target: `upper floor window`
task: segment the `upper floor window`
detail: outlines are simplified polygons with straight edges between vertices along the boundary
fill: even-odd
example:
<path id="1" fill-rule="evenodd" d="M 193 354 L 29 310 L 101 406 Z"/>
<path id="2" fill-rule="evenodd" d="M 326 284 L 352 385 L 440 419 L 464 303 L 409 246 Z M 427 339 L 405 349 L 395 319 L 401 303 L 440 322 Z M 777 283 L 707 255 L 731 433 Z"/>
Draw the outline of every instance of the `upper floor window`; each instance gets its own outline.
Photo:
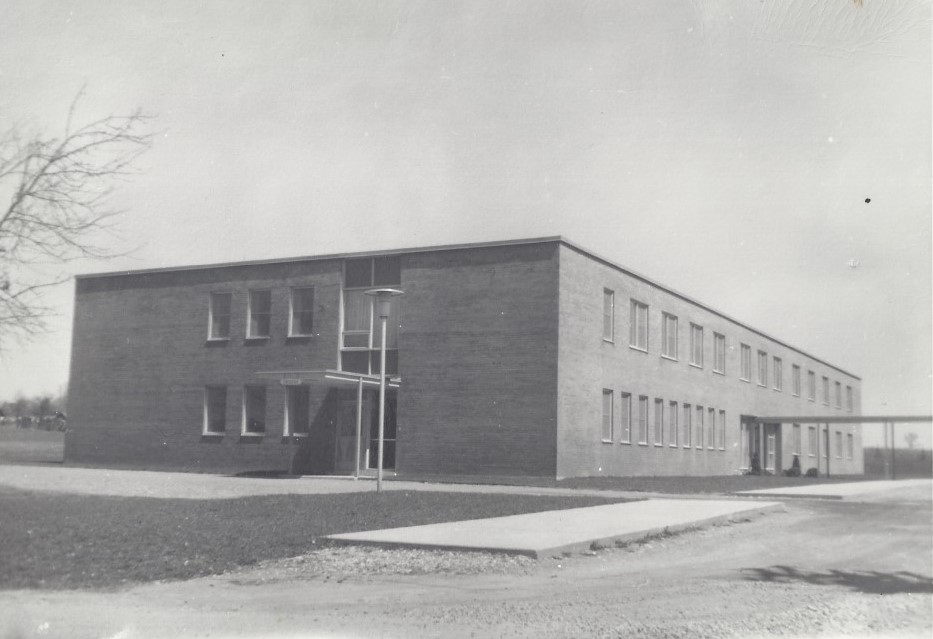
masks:
<path id="1" fill-rule="evenodd" d="M 745 344 L 741 344 L 741 364 L 740 379 L 746 381 L 750 381 L 751 377 L 751 347 Z"/>
<path id="2" fill-rule="evenodd" d="M 829 378 L 823 375 L 822 380 L 822 402 L 825 406 L 830 404 L 830 387 Z"/>
<path id="3" fill-rule="evenodd" d="M 758 351 L 758 376 L 757 383 L 761 386 L 767 386 L 768 382 L 768 367 L 767 354 L 763 351 Z"/>
<path id="4" fill-rule="evenodd" d="M 634 348 L 646 351 L 648 350 L 648 306 L 635 300 L 631 300 L 630 345 Z"/>
<path id="5" fill-rule="evenodd" d="M 603 338 L 605 341 L 614 342 L 614 292 L 608 289 L 604 289 L 603 294 Z"/>
<path id="6" fill-rule="evenodd" d="M 794 396 L 799 396 L 801 392 L 801 368 L 797 365 L 792 365 L 792 392 Z"/>
<path id="7" fill-rule="evenodd" d="M 816 395 L 816 377 L 814 371 L 808 371 L 808 399 L 811 401 L 815 401 Z"/>
<path id="8" fill-rule="evenodd" d="M 725 374 L 726 370 L 726 343 L 725 336 L 718 333 L 714 333 L 714 355 L 713 372 Z"/>
<path id="9" fill-rule="evenodd" d="M 378 372 L 381 335 L 381 325 L 374 313 L 374 297 L 365 294 L 366 290 L 375 287 L 388 287 L 400 285 L 400 260 L 397 256 L 347 259 L 344 265 L 342 351 L 340 357 L 341 370 L 365 373 Z M 390 313 L 386 323 L 386 348 L 391 351 L 387 354 L 386 372 L 393 374 L 398 370 L 399 297 L 390 300 Z"/>
<path id="10" fill-rule="evenodd" d="M 252 338 L 264 338 L 270 336 L 271 318 L 271 290 L 251 290 L 249 293 L 248 312 L 249 316 L 248 331 L 247 337 Z"/>
<path id="11" fill-rule="evenodd" d="M 675 360 L 678 359 L 678 317 L 665 312 L 662 317 L 662 356 Z"/>
<path id="12" fill-rule="evenodd" d="M 210 294 L 209 323 L 209 339 L 229 339 L 230 333 L 232 294 L 228 292 L 216 292 Z"/>
<path id="13" fill-rule="evenodd" d="M 347 259 L 345 263 L 344 280 L 344 288 L 364 288 L 398 286 L 401 284 L 400 269 L 400 261 L 398 256 L 382 256 L 384 257 Z"/>
<path id="14" fill-rule="evenodd" d="M 783 391 L 783 370 L 781 358 L 774 356 L 773 359 L 773 388 L 779 391 Z"/>
<path id="15" fill-rule="evenodd" d="M 703 367 L 703 327 L 695 324 L 691 323 L 690 344 L 690 364 L 700 367 Z"/>
<path id="16" fill-rule="evenodd" d="M 842 399 L 841 382 L 836 381 L 834 386 L 835 392 L 835 406 L 838 410 L 842 408 Z"/>
<path id="17" fill-rule="evenodd" d="M 309 336 L 313 334 L 314 300 L 314 287 L 291 288 L 290 301 L 290 313 L 289 336 Z"/>
<path id="18" fill-rule="evenodd" d="M 852 387 L 847 385 L 846 388 L 846 407 L 848 412 L 853 412 L 854 406 L 853 395 L 853 391 Z"/>

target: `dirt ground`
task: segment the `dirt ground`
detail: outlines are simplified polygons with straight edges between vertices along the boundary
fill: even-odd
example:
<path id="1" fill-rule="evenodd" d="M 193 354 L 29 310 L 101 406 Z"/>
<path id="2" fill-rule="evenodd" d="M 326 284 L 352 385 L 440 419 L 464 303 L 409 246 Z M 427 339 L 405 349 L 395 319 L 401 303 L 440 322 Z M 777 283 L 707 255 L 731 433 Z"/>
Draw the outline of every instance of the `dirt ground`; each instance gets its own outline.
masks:
<path id="1" fill-rule="evenodd" d="M 884 499 L 861 502 L 820 500 L 788 501 L 787 511 L 745 522 L 699 530 L 635 545 L 540 561 L 499 561 L 482 571 L 483 558 L 450 553 L 436 557 L 393 551 L 334 549 L 207 579 L 147 585 L 116 593 L 12 591 L 0 593 L 0 637 L 265 637 L 585 637 L 930 636 L 933 625 L 933 531 L 930 487 L 922 485 Z"/>

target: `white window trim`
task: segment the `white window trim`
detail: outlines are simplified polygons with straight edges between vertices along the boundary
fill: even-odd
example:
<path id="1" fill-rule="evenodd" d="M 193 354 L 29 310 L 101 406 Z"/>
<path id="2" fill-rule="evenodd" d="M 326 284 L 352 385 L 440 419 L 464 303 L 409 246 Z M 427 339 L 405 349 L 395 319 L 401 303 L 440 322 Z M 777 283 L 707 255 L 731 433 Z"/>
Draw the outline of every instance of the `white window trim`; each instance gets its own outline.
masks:
<path id="1" fill-rule="evenodd" d="M 695 447 L 698 450 L 703 450 L 705 445 L 705 438 L 706 436 L 704 420 L 705 408 L 698 405 L 694 407 L 695 412 L 694 429 L 698 429 L 699 433 L 699 437 L 696 438 Z"/>
<path id="2" fill-rule="evenodd" d="M 208 333 L 207 337 L 208 341 L 217 342 L 221 342 L 230 341 L 231 337 L 229 334 L 222 337 L 213 335 L 213 320 L 214 312 L 213 303 L 214 295 L 226 295 L 230 296 L 230 320 L 232 320 L 232 316 L 233 308 L 232 309 L 233 296 L 231 291 L 219 290 L 221 291 L 211 291 L 208 295 L 208 304 L 209 308 L 208 319 Z M 230 328 L 230 333 L 232 333 L 232 325 Z"/>
<path id="3" fill-rule="evenodd" d="M 740 343 L 740 372 L 739 377 L 740 381 L 751 383 L 751 348 L 749 345 Z M 744 354 L 748 353 L 748 365 L 746 371 L 745 363 L 746 359 Z"/>
<path id="4" fill-rule="evenodd" d="M 797 365 L 792 365 L 792 396 L 797 397 L 801 396 L 801 368 Z"/>
<path id="5" fill-rule="evenodd" d="M 247 430 L 247 405 L 248 387 L 266 387 L 256 384 L 247 384 L 242 386 L 241 417 L 241 426 L 240 437 L 246 437 L 263 438 L 268 432 L 268 422 L 266 422 L 267 430 L 262 432 L 253 432 Z M 266 402 L 268 407 L 268 389 L 266 389 Z"/>
<path id="6" fill-rule="evenodd" d="M 222 437 L 226 435 L 226 429 L 223 431 L 214 431 L 209 429 L 209 388 L 226 388 L 219 385 L 206 385 L 203 390 L 203 407 L 202 436 L 209 437 Z M 226 400 L 225 402 L 225 413 L 226 411 Z M 226 414 L 225 416 L 225 427 L 226 425 Z"/>
<path id="7" fill-rule="evenodd" d="M 761 387 L 767 388 L 768 384 L 768 357 L 765 351 L 757 350 L 757 385 Z M 764 367 L 762 367 L 762 362 L 764 362 Z"/>
<path id="8" fill-rule="evenodd" d="M 689 358 L 689 365 L 696 368 L 702 369 L 704 366 L 704 333 L 703 326 L 690 322 L 690 340 L 689 347 L 690 351 Z M 694 361 L 695 351 L 695 329 L 699 329 L 700 345 L 700 355 L 699 362 Z"/>
<path id="9" fill-rule="evenodd" d="M 631 436 L 632 420 L 632 394 L 620 391 L 620 444 L 631 444 L 632 440 Z M 621 418 L 624 414 L 623 407 L 625 402 L 623 400 L 626 396 L 628 399 L 628 423 L 627 438 L 626 435 L 626 430 L 622 426 Z"/>
<path id="10" fill-rule="evenodd" d="M 719 418 L 717 430 L 717 437 L 720 441 L 719 450 L 724 451 L 726 450 L 726 435 L 727 431 L 726 422 L 726 412 L 723 408 L 718 411 Z M 722 437 L 719 437 L 720 433 Z"/>
<path id="11" fill-rule="evenodd" d="M 654 435 L 654 447 L 663 447 L 664 437 L 664 400 L 660 398 L 655 398 L 654 405 L 654 410 L 652 426 L 655 431 Z M 660 412 L 658 409 L 660 406 Z"/>
<path id="12" fill-rule="evenodd" d="M 826 406 L 830 406 L 830 391 L 829 378 L 826 376 L 822 376 L 822 404 Z"/>
<path id="13" fill-rule="evenodd" d="M 615 295 L 613 289 L 603 288 L 603 302 L 604 306 L 603 311 L 603 320 L 605 323 L 605 306 L 607 295 L 610 303 L 609 314 L 610 325 L 609 326 L 609 337 L 606 336 L 605 331 L 605 324 L 603 328 L 603 341 L 609 343 L 614 343 L 615 331 Z"/>
<path id="14" fill-rule="evenodd" d="M 783 359 L 776 356 L 772 356 L 772 389 L 778 392 L 783 392 Z"/>
<path id="15" fill-rule="evenodd" d="M 289 294 L 288 323 L 288 337 L 312 337 L 315 333 L 298 333 L 294 331 L 294 308 L 295 292 L 298 290 L 306 290 L 310 289 L 313 297 L 316 292 L 314 286 L 291 286 Z M 312 318 L 313 316 L 313 308 L 312 310 Z"/>
<path id="16" fill-rule="evenodd" d="M 682 444 L 683 448 L 688 449 L 692 448 L 693 432 L 693 423 L 692 416 L 694 408 L 691 404 L 685 402 L 683 415 L 684 421 L 683 427 L 685 433 L 688 435 Z"/>
<path id="17" fill-rule="evenodd" d="M 247 296 L 247 316 L 246 339 L 251 340 L 266 340 L 271 339 L 272 325 L 272 290 L 268 288 L 262 288 L 260 289 L 249 289 Z M 268 292 L 270 297 L 270 308 L 269 317 L 270 319 L 269 334 L 263 335 L 252 335 L 252 303 L 253 293 Z"/>
<path id="18" fill-rule="evenodd" d="M 669 401 L 668 408 L 668 416 L 669 422 L 668 427 L 669 436 L 673 434 L 673 438 L 669 437 L 669 447 L 674 448 L 678 448 L 679 434 L 679 428 L 680 428 L 678 412 L 679 408 L 678 402 L 674 401 Z"/>
<path id="19" fill-rule="evenodd" d="M 725 335 L 714 331 L 713 334 L 713 363 L 712 372 L 716 374 L 725 375 L 726 373 L 726 342 Z M 716 358 L 717 360 L 717 346 L 720 342 L 722 345 L 722 369 L 717 368 Z"/>
<path id="20" fill-rule="evenodd" d="M 835 401 L 835 408 L 841 410 L 842 408 L 842 384 L 838 381 L 834 381 Z"/>
<path id="21" fill-rule="evenodd" d="M 634 350 L 641 352 L 648 353 L 650 342 L 649 317 L 650 306 L 634 299 L 631 299 L 630 308 L 630 340 L 629 347 Z M 644 309 L 645 333 L 645 343 L 644 347 L 636 345 L 638 334 L 637 326 L 638 312 L 639 307 Z"/>
<path id="22" fill-rule="evenodd" d="M 679 361 L 679 326 L 678 317 L 666 312 L 662 312 L 662 348 L 661 357 L 673 361 Z M 672 354 L 665 352 L 668 348 L 669 336 L 668 320 L 672 320 L 674 332 L 673 338 L 674 346 L 674 353 Z"/>
<path id="23" fill-rule="evenodd" d="M 815 371 L 808 370 L 807 373 L 808 401 L 816 402 L 817 387 Z M 811 385 L 811 378 L 813 383 Z"/>
<path id="24" fill-rule="evenodd" d="M 609 396 L 609 436 L 607 440 L 601 432 L 601 442 L 607 444 L 614 444 L 614 393 L 612 389 L 602 388 L 601 401 L 604 402 L 607 395 Z M 602 430 L 604 424 L 602 420 L 605 419 L 605 415 L 602 411 L 603 407 L 601 403 L 601 415 L 600 429 Z"/>
<path id="25" fill-rule="evenodd" d="M 715 450 L 716 446 L 717 424 L 717 413 L 715 408 L 708 408 L 707 413 L 711 418 L 711 432 L 707 432 L 707 450 Z"/>
<path id="26" fill-rule="evenodd" d="M 819 439 L 819 430 L 817 427 L 809 426 L 807 431 L 808 437 L 808 457 L 816 457 L 815 447 L 812 445 L 813 441 L 816 441 L 818 447 Z M 816 432 L 816 437 L 811 441 L 810 434 L 811 432 Z"/>
<path id="27" fill-rule="evenodd" d="M 649 415 L 650 404 L 648 396 L 638 396 L 638 427 L 639 431 L 638 436 L 638 446 L 649 446 L 650 432 L 650 413 Z M 645 429 L 642 429 L 642 406 L 644 406 Z M 644 432 L 644 440 L 642 440 L 642 435 Z"/>
<path id="28" fill-rule="evenodd" d="M 292 388 L 307 388 L 309 393 L 309 402 L 310 400 L 310 387 L 307 385 L 298 385 L 296 386 L 286 386 L 284 395 L 283 428 L 283 437 L 294 437 L 299 438 L 308 437 L 310 433 L 295 433 L 291 432 L 291 418 L 289 406 L 289 395 Z"/>

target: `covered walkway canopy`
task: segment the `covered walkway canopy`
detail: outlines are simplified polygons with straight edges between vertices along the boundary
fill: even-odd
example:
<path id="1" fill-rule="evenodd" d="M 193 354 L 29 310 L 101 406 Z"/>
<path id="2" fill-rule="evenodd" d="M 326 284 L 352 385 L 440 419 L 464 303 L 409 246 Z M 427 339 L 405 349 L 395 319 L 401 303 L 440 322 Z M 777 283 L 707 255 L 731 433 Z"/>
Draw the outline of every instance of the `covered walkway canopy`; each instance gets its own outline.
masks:
<path id="1" fill-rule="evenodd" d="M 359 477 L 361 464 L 360 453 L 360 442 L 362 437 L 363 393 L 364 386 L 379 388 L 381 379 L 380 375 L 358 373 L 328 369 L 322 370 L 263 371 L 255 373 L 260 377 L 276 379 L 284 386 L 296 386 L 313 383 L 317 384 L 355 386 L 357 390 L 356 397 L 356 427 L 355 466 L 354 477 Z M 392 377 L 386 376 L 386 388 L 399 388 L 402 379 L 398 376 Z"/>
<path id="2" fill-rule="evenodd" d="M 895 423 L 933 423 L 933 416 L 927 415 L 856 415 L 840 416 L 743 416 L 742 421 L 747 424 L 757 424 L 761 428 L 765 424 L 825 424 L 827 428 L 827 446 L 828 444 L 828 423 L 855 424 L 879 423 L 884 425 L 885 448 L 888 448 L 888 431 L 890 427 L 891 475 L 892 480 L 896 478 L 895 463 Z M 827 457 L 827 476 L 829 471 Z M 819 449 L 819 437 L 816 443 Z M 817 450 L 817 458 L 819 458 L 819 450 Z"/>

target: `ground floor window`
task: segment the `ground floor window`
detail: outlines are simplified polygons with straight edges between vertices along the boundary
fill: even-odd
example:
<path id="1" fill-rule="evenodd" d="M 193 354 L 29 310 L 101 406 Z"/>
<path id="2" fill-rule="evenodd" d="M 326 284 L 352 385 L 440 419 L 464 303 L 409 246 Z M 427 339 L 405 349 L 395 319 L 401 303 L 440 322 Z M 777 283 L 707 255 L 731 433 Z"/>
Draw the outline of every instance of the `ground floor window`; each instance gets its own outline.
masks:
<path id="1" fill-rule="evenodd" d="M 847 459 L 854 459 L 854 436 L 850 432 L 847 436 Z"/>
<path id="2" fill-rule="evenodd" d="M 776 436 L 774 432 L 769 432 L 766 437 L 767 444 L 766 469 L 773 472 L 775 469 L 776 445 Z"/>
<path id="3" fill-rule="evenodd" d="M 310 427 L 310 390 L 307 385 L 286 386 L 285 423 L 283 431 L 284 435 L 308 435 Z"/>
<path id="4" fill-rule="evenodd" d="M 811 457 L 816 456 L 817 452 L 818 441 L 817 428 L 814 426 L 810 426 L 808 429 L 808 455 Z"/>
<path id="5" fill-rule="evenodd" d="M 205 390 L 204 417 L 204 423 L 203 428 L 205 434 L 223 434 L 226 429 L 226 407 L 227 389 L 223 386 L 208 386 Z"/>
<path id="6" fill-rule="evenodd" d="M 801 428 L 800 424 L 793 424 L 793 447 L 794 454 L 799 456 L 801 453 Z"/>
<path id="7" fill-rule="evenodd" d="M 607 389 L 603 389 L 602 394 L 602 441 L 605 443 L 612 443 L 613 439 L 613 394 L 612 390 Z"/>
<path id="8" fill-rule="evenodd" d="M 678 403 L 674 401 L 670 402 L 668 415 L 669 421 L 669 446 L 674 447 L 678 446 Z"/>
<path id="9" fill-rule="evenodd" d="M 645 445 L 648 443 L 648 396 L 639 396 L 639 412 L 638 416 L 639 424 L 639 443 Z"/>
<path id="10" fill-rule="evenodd" d="M 704 444 L 704 410 L 702 406 L 696 406 L 696 421 L 695 425 L 696 431 L 696 435 L 695 440 L 697 449 L 702 449 Z"/>
<path id="11" fill-rule="evenodd" d="M 657 447 L 663 445 L 663 399 L 655 399 L 654 412 L 654 443 Z"/>
<path id="12" fill-rule="evenodd" d="M 620 427 L 621 443 L 630 443 L 631 432 L 631 395 L 628 393 L 620 393 L 620 411 L 621 423 Z"/>
<path id="13" fill-rule="evenodd" d="M 689 404 L 683 404 L 683 422 L 682 431 L 683 435 L 682 440 L 683 440 L 682 444 L 684 448 L 690 448 L 692 444 L 691 440 L 692 430 L 692 406 Z"/>
<path id="14" fill-rule="evenodd" d="M 716 412 L 714 408 L 708 408 L 708 415 L 707 442 L 707 448 L 711 450 L 715 448 L 715 440 L 714 442 L 716 426 Z"/>
<path id="15" fill-rule="evenodd" d="M 842 432 L 838 431 L 835 431 L 835 454 L 836 458 L 842 458 L 843 453 L 842 438 Z"/>
<path id="16" fill-rule="evenodd" d="M 243 428 L 242 432 L 245 434 L 264 434 L 266 430 L 266 386 L 252 386 L 248 385 L 244 389 L 243 414 Z"/>
<path id="17" fill-rule="evenodd" d="M 725 410 L 719 410 L 718 435 L 718 444 L 720 450 L 725 450 L 726 432 L 726 414 Z"/>

